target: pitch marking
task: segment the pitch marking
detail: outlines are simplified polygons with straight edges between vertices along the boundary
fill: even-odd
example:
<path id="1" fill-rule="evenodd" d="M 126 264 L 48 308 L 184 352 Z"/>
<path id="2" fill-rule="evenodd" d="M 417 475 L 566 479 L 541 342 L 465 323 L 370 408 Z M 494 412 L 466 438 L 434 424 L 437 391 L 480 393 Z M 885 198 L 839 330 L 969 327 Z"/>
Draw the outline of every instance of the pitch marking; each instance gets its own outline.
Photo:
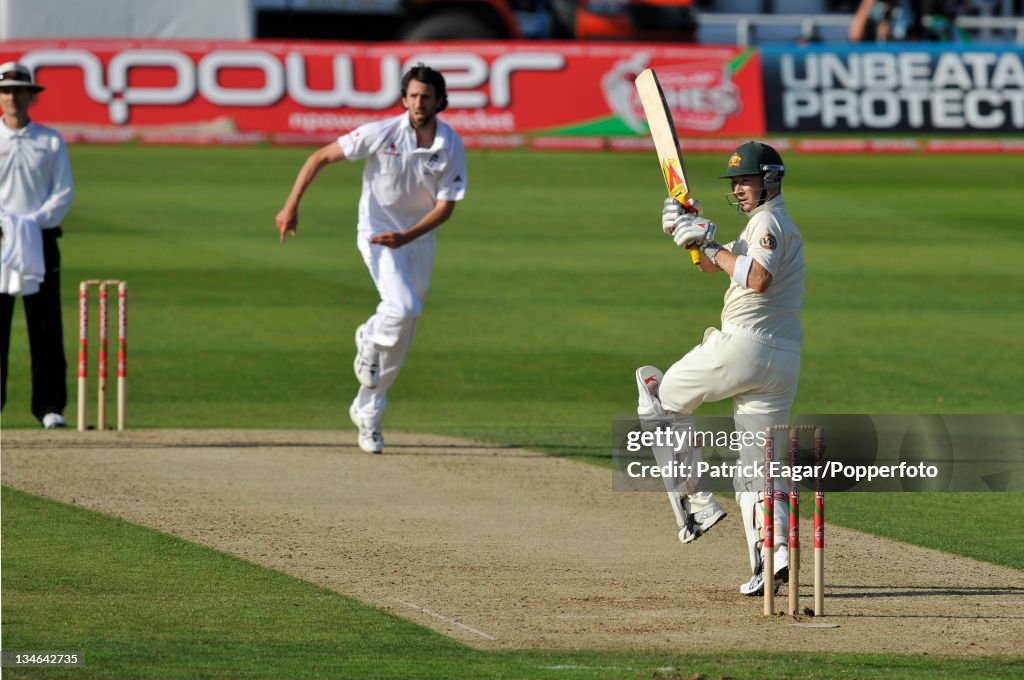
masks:
<path id="1" fill-rule="evenodd" d="M 481 631 L 466 625 L 458 621 L 435 612 L 410 602 L 398 599 L 397 602 L 409 608 L 414 609 L 456 626 L 460 627 L 487 640 L 496 641 L 497 638 Z"/>

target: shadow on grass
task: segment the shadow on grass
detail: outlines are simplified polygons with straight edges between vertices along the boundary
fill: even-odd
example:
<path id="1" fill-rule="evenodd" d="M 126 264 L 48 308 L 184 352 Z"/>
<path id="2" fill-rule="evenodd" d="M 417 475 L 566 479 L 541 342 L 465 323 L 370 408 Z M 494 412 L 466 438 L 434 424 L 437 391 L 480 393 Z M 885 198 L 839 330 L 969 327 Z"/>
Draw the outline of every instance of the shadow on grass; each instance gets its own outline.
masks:
<path id="1" fill-rule="evenodd" d="M 999 587 L 919 586 L 901 586 L 897 588 L 887 586 L 853 585 L 834 584 L 829 586 L 828 599 L 856 599 L 923 598 L 978 597 L 1009 597 L 1023 599 L 1007 604 L 1016 605 L 1024 604 L 1024 587 L 1014 586 Z M 946 614 L 837 614 L 828 616 L 852 618 L 901 618 L 967 620 L 1024 620 L 1024 612 L 1017 614 L 1013 613 L 968 615 L 952 613 Z"/>

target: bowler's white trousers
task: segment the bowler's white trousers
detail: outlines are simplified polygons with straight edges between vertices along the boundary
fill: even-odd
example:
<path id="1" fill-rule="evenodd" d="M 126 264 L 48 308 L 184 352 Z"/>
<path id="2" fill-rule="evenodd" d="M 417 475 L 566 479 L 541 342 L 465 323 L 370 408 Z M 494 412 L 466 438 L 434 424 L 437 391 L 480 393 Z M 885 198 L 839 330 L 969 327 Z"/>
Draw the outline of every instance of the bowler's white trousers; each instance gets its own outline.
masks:
<path id="1" fill-rule="evenodd" d="M 397 249 L 369 243 L 369 234 L 358 233 L 357 245 L 378 291 L 380 300 L 375 312 L 367 321 L 363 331 L 366 341 L 373 342 L 380 354 L 380 375 L 377 387 L 370 389 L 361 386 L 353 402 L 360 416 L 379 421 L 387 403 L 387 393 L 397 376 L 414 334 L 416 320 L 422 311 L 432 272 L 436 245 L 436 233 L 431 232 Z"/>

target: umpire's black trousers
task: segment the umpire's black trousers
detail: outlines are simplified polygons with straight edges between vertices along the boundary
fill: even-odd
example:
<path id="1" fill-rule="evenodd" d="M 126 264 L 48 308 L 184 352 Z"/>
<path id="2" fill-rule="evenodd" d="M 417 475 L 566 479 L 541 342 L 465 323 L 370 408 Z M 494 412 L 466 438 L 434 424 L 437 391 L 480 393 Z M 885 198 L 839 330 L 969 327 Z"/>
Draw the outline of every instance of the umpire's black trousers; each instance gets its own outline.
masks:
<path id="1" fill-rule="evenodd" d="M 67 388 L 66 383 L 67 365 L 64 351 L 60 289 L 60 254 L 57 240 L 61 234 L 61 228 L 42 230 L 46 273 L 38 293 L 23 297 L 30 347 L 32 371 L 32 412 L 40 422 L 47 413 L 63 414 L 67 401 Z M 0 293 L 0 335 L 2 358 L 2 391 L 0 408 L 7 403 L 8 358 L 13 314 L 16 297 Z"/>

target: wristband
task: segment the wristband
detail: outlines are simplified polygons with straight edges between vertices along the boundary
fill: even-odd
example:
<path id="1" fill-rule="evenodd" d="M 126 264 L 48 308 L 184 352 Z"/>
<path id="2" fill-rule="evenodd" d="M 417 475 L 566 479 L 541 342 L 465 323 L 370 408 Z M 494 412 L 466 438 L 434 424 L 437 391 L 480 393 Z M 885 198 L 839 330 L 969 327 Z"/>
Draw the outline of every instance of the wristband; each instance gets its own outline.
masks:
<path id="1" fill-rule="evenodd" d="M 745 255 L 737 257 L 731 279 L 741 287 L 747 289 L 747 278 L 753 262 L 752 258 Z"/>
<path id="2" fill-rule="evenodd" d="M 718 254 L 724 247 L 714 241 L 706 241 L 700 248 L 701 251 L 707 259 L 717 266 L 716 258 Z"/>

